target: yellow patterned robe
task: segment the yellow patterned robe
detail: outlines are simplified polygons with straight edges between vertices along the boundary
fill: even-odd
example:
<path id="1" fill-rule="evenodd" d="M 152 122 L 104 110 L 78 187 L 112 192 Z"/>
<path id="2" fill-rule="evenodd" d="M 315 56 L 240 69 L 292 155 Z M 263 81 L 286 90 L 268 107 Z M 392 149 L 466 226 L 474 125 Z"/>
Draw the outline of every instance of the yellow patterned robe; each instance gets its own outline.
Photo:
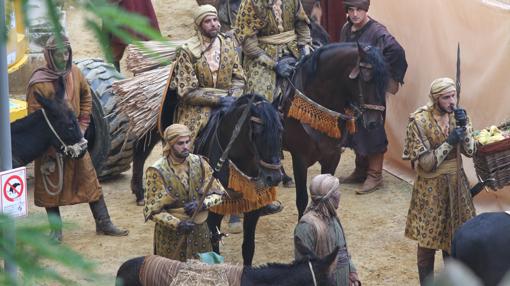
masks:
<path id="1" fill-rule="evenodd" d="M 442 129 L 434 117 L 434 110 L 431 106 L 419 109 L 411 115 L 410 122 L 407 129 L 402 159 L 411 161 L 416 168 L 417 176 L 413 187 L 413 191 L 407 218 L 405 233 L 407 237 L 417 241 L 420 247 L 450 251 L 452 237 L 457 228 L 475 215 L 475 211 L 469 190 L 468 182 L 463 169 L 460 175 L 460 190 L 457 189 L 457 180 L 456 147 L 445 142 L 448 136 L 448 130 Z M 475 152 L 475 147 L 470 119 L 467 126 L 467 136 L 461 144 L 461 152 L 471 158 Z M 455 120 L 452 113 L 449 118 L 449 130 L 455 129 Z"/>
<path id="2" fill-rule="evenodd" d="M 193 37 L 185 44 L 177 50 L 176 57 L 176 61 L 169 89 L 176 90 L 180 100 L 177 109 L 175 122 L 186 125 L 192 131 L 191 140 L 193 142 L 200 131 L 208 122 L 211 111 L 211 105 L 198 103 L 189 101 L 187 97 L 196 96 L 210 97 L 203 100 L 219 103 L 219 97 L 229 95 L 237 97 L 244 93 L 245 78 L 238 54 L 235 48 L 235 44 L 232 39 L 219 34 L 217 38 L 220 42 L 219 68 L 214 75 L 211 71 L 210 65 L 204 51 L 204 41 L 198 36 Z"/>
<path id="3" fill-rule="evenodd" d="M 212 251 L 210 239 L 211 235 L 206 223 L 197 224 L 189 235 L 177 231 L 177 227 L 181 220 L 175 215 L 175 210 L 183 208 L 185 204 L 194 200 L 199 200 L 208 179 L 212 177 L 212 169 L 204 158 L 198 155 L 190 154 L 183 164 L 173 164 L 165 157 L 161 158 L 146 170 L 146 185 L 144 215 L 146 220 L 150 219 L 156 222 L 154 236 L 154 254 L 177 260 L 184 261 L 188 259 L 197 259 L 195 254 Z M 204 202 L 207 208 L 220 204 L 224 190 L 221 184 L 215 179 Z M 178 252 L 174 251 L 179 241 L 184 234 L 186 238 Z"/>
<path id="4" fill-rule="evenodd" d="M 260 94 L 272 101 L 274 96 L 279 92 L 276 88 L 276 75 L 273 69 L 277 61 L 284 55 L 289 55 L 299 58 L 298 45 L 309 45 L 311 41 L 310 31 L 308 25 L 310 22 L 303 8 L 300 0 L 243 0 L 238 12 L 236 22 L 235 33 L 243 47 L 244 56 L 243 61 L 243 65 L 247 78 L 247 92 Z M 263 38 L 283 33 L 290 31 L 294 31 L 296 35 L 296 39 L 290 41 L 282 44 L 271 44 L 259 41 Z M 281 6 L 275 5 L 277 1 L 281 1 Z M 267 56 L 260 56 L 263 54 Z"/>

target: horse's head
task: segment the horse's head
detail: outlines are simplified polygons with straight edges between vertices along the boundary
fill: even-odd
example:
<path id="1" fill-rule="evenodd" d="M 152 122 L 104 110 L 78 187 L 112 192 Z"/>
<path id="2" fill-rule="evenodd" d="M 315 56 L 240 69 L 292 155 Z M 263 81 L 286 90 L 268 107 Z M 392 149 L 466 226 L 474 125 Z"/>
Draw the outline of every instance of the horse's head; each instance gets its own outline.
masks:
<path id="1" fill-rule="evenodd" d="M 36 95 L 36 99 L 41 105 L 45 120 L 54 136 L 52 136 L 51 145 L 59 152 L 69 157 L 77 159 L 83 157 L 87 149 L 87 142 L 84 138 L 75 114 L 67 105 L 64 101 L 58 100 L 50 100 L 40 95 Z"/>
<path id="2" fill-rule="evenodd" d="M 252 95 L 256 97 L 251 107 L 247 118 L 242 127 L 241 131 L 230 152 L 229 157 L 244 173 L 251 177 L 256 177 L 262 183 L 267 186 L 274 186 L 278 185 L 282 178 L 280 157 L 281 153 L 282 132 L 283 130 L 280 118 L 275 108 L 266 100 L 262 96 L 250 94 L 241 97 L 232 105 L 225 115 L 224 119 L 232 122 L 229 124 L 221 124 L 226 129 L 230 129 L 229 132 L 221 132 L 224 134 L 230 134 L 241 115 L 249 100 Z M 222 138 L 222 140 L 228 140 L 228 138 Z"/>
<path id="3" fill-rule="evenodd" d="M 384 59 L 380 50 L 373 46 L 357 44 L 358 60 L 356 65 L 349 75 L 350 79 L 357 82 L 358 102 L 362 116 L 363 125 L 368 129 L 373 129 L 378 125 L 383 123 L 385 108 L 385 95 L 389 77 L 388 66 Z"/>

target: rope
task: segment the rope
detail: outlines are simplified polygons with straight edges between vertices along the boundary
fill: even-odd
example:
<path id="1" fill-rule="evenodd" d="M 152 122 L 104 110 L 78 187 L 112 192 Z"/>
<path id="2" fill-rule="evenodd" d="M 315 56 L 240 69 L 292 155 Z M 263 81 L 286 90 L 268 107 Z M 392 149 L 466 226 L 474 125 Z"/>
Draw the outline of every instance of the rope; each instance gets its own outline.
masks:
<path id="1" fill-rule="evenodd" d="M 318 285 L 316 279 L 314 271 L 312 265 L 311 261 L 308 261 L 309 268 L 312 275 L 313 280 L 314 284 L 314 286 L 317 286 Z"/>
<path id="2" fill-rule="evenodd" d="M 50 166 L 51 162 L 47 156 L 44 157 L 42 161 L 45 162 L 40 166 L 40 170 L 42 175 L 42 179 L 45 191 L 51 196 L 55 196 L 61 193 L 63 188 L 63 155 L 57 153 L 56 156 L 57 165 L 58 183 L 54 184 L 49 176 L 53 173 Z M 49 188 L 56 189 L 54 193 Z"/>

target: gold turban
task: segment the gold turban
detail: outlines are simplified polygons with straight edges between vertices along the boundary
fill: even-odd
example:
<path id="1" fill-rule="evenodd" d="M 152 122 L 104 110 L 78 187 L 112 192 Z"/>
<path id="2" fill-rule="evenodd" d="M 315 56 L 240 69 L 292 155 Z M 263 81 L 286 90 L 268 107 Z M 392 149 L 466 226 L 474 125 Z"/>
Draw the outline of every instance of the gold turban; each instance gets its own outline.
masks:
<path id="1" fill-rule="evenodd" d="M 199 8 L 194 11 L 194 22 L 196 26 L 200 26 L 204 18 L 208 16 L 218 16 L 217 10 L 214 6 L 207 4 L 206 5 L 202 5 L 198 7 Z"/>
<path id="2" fill-rule="evenodd" d="M 452 92 L 452 91 L 456 92 L 456 86 L 455 82 L 451 78 L 443 77 L 444 78 L 439 78 L 435 80 L 431 83 L 429 97 L 430 101 L 429 105 L 433 105 L 438 99 L 441 95 Z"/>
<path id="3" fill-rule="evenodd" d="M 343 2 L 346 12 L 349 7 L 355 7 L 363 10 L 368 11 L 370 4 L 370 0 L 344 0 Z"/>
<path id="4" fill-rule="evenodd" d="M 168 155 L 170 151 L 172 146 L 175 144 L 179 137 L 191 136 L 191 132 L 187 126 L 180 124 L 172 124 L 165 129 L 163 137 L 165 144 L 163 148 L 163 153 L 166 157 Z"/>

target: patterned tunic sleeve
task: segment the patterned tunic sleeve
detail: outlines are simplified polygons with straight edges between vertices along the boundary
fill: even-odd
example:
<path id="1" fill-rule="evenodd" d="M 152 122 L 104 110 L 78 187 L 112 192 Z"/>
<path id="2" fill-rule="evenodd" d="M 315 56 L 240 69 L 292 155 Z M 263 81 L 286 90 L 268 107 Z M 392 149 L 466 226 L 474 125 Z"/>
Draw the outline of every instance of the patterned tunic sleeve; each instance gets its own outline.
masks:
<path id="1" fill-rule="evenodd" d="M 473 156 L 476 151 L 476 146 L 475 141 L 473 135 L 473 130 L 471 121 L 469 117 L 468 116 L 468 120 L 466 128 L 466 136 L 462 142 L 462 146 L 461 153 L 470 158 Z"/>
<path id="2" fill-rule="evenodd" d="M 236 51 L 235 53 L 233 53 L 234 58 L 233 62 L 234 62 L 232 73 L 232 85 L 230 93 L 232 96 L 239 97 L 243 95 L 246 82 L 245 74 L 240 61 L 239 55 Z M 233 42 L 231 42 L 232 46 L 232 49 L 235 50 L 235 47 L 233 46 Z"/>
<path id="3" fill-rule="evenodd" d="M 297 37 L 297 44 L 302 46 L 306 45 L 310 45 L 312 41 L 311 34 L 309 26 L 310 25 L 310 21 L 302 5 L 301 1 L 297 0 L 296 0 L 296 4 L 297 10 L 295 14 L 295 30 Z"/>
<path id="4" fill-rule="evenodd" d="M 195 70 L 193 66 L 191 55 L 186 52 L 183 48 L 178 48 L 176 54 L 176 64 L 174 68 L 174 73 L 173 84 L 174 84 L 178 94 L 182 98 L 188 94 L 199 87 L 199 82 Z"/>
<path id="5" fill-rule="evenodd" d="M 173 204 L 176 200 L 168 193 L 164 184 L 164 181 L 161 175 L 157 169 L 149 167 L 146 172 L 146 186 L 145 197 L 144 216 L 146 221 L 150 219 L 155 222 L 160 223 L 173 228 L 176 228 L 180 221 L 178 218 L 166 212 L 165 207 Z"/>
<path id="6" fill-rule="evenodd" d="M 258 14 L 255 6 L 253 2 L 255 0 L 247 0 L 242 2 L 237 13 L 235 32 L 237 37 L 241 44 L 246 40 L 244 39 L 257 35 L 258 31 L 263 28 L 266 24 L 264 20 Z"/>

